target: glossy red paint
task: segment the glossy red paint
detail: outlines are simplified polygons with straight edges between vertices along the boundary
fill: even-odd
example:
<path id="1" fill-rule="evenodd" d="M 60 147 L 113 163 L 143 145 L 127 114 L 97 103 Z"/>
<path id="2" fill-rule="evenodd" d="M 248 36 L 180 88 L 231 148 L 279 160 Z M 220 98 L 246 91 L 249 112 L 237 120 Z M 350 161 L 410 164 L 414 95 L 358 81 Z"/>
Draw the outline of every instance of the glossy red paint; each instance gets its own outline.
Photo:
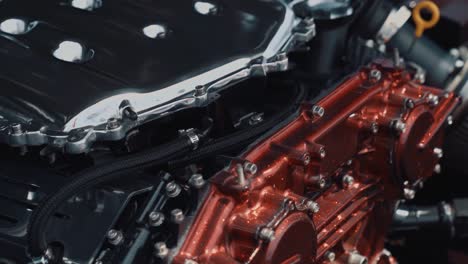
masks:
<path id="1" fill-rule="evenodd" d="M 183 263 L 187 260 L 193 260 L 199 263 L 250 263 L 281 264 L 330 262 L 335 255 L 335 263 L 348 263 L 350 258 L 365 257 L 372 263 L 396 263 L 392 257 L 384 253 L 384 237 L 391 220 L 395 202 L 414 190 L 431 175 L 440 157 L 434 153 L 434 148 L 441 147 L 446 119 L 458 104 L 458 99 L 452 94 L 433 88 L 414 83 L 408 73 L 382 61 L 352 76 L 331 93 L 316 104 L 316 110 L 324 109 L 324 116 L 318 111 L 312 111 L 313 106 L 305 103 L 299 117 L 275 134 L 261 142 L 244 155 L 242 159 L 256 164 L 259 169 L 254 175 L 240 170 L 241 163 L 233 162 L 232 167 L 217 174 L 213 179 L 209 193 L 179 253 L 174 259 L 174 263 Z M 245 181 L 241 179 L 240 174 L 245 174 Z"/>

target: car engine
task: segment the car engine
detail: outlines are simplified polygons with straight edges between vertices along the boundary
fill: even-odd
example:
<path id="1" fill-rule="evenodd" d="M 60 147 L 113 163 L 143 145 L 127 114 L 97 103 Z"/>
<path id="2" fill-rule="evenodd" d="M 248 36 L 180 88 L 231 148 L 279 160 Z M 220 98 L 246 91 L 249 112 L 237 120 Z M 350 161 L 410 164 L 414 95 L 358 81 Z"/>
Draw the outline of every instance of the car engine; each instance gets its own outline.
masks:
<path id="1" fill-rule="evenodd" d="M 329 263 L 358 264 L 433 263 L 460 264 L 468 262 L 468 192 L 464 183 L 468 153 L 468 25 L 466 0 L 427 1 L 369 0 L 42 0 L 0 0 L 0 243 L 0 264 L 109 264 L 113 263 L 238 264 L 286 264 Z"/>

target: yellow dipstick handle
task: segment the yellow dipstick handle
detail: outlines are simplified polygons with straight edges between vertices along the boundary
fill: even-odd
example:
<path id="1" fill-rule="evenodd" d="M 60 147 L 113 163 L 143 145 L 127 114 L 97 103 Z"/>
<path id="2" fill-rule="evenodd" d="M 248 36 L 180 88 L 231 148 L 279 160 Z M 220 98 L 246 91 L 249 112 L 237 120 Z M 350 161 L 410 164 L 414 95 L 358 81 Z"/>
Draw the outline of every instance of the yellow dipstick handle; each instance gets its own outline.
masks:
<path id="1" fill-rule="evenodd" d="M 431 1 L 422 1 L 415 6 L 413 10 L 413 19 L 416 25 L 416 29 L 415 33 L 416 37 L 420 38 L 423 34 L 426 29 L 429 29 L 433 27 L 439 22 L 440 18 L 440 11 L 437 5 Z M 425 9 L 429 11 L 431 15 L 431 19 L 430 20 L 426 20 L 421 16 L 421 12 L 424 8 Z"/>

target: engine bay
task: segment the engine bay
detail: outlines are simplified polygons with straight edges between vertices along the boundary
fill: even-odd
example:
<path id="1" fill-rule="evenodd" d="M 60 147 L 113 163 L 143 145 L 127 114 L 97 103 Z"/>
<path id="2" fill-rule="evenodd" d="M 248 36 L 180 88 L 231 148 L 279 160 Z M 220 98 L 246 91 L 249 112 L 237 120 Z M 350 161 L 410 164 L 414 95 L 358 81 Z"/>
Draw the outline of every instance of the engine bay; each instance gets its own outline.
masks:
<path id="1" fill-rule="evenodd" d="M 0 1 L 0 132 L 0 264 L 109 263 L 248 264 L 338 263 L 355 264 L 434 263 L 459 264 L 468 262 L 468 194 L 462 180 L 468 173 L 464 165 L 468 152 L 466 98 L 468 94 L 468 33 L 467 15 L 458 13 L 468 6 L 464 1 L 328 0 L 215 0 L 185 1 L 163 0 L 6 0 Z"/>

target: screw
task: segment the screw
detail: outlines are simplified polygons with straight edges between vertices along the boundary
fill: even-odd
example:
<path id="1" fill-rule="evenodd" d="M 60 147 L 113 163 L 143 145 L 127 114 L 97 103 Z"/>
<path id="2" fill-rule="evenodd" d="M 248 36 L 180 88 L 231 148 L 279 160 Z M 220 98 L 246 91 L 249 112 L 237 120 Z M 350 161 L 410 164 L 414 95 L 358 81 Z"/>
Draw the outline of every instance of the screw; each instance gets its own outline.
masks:
<path id="1" fill-rule="evenodd" d="M 351 186 L 354 182 L 354 178 L 351 176 L 347 174 L 343 177 L 342 182 L 343 182 L 343 186 L 346 188 L 347 188 Z"/>
<path id="2" fill-rule="evenodd" d="M 437 106 L 439 103 L 439 97 L 433 94 L 428 94 L 427 97 L 427 102 L 432 106 Z"/>
<path id="3" fill-rule="evenodd" d="M 148 217 L 149 219 L 149 224 L 154 227 L 156 227 L 160 226 L 164 223 L 165 219 L 165 217 L 163 213 L 155 211 L 154 211 L 150 213 Z"/>
<path id="4" fill-rule="evenodd" d="M 414 199 L 416 194 L 415 190 L 408 188 L 404 188 L 403 192 L 404 198 L 408 200 L 412 200 Z"/>
<path id="5" fill-rule="evenodd" d="M 302 161 L 304 166 L 305 166 L 309 165 L 311 161 L 311 157 L 309 153 L 304 153 L 302 157 Z"/>
<path id="6" fill-rule="evenodd" d="M 325 254 L 325 259 L 326 259 L 331 262 L 335 261 L 336 257 L 336 254 L 335 253 L 331 251 L 327 251 Z"/>
<path id="7" fill-rule="evenodd" d="M 320 208 L 319 204 L 311 200 L 308 200 L 305 204 L 307 209 L 311 211 L 313 213 L 318 213 L 320 209 Z"/>
<path id="8" fill-rule="evenodd" d="M 441 165 L 440 164 L 436 164 L 434 168 L 434 172 L 437 174 L 440 174 L 441 172 Z"/>
<path id="9" fill-rule="evenodd" d="M 202 188 L 205 184 L 205 179 L 204 181 L 203 175 L 199 174 L 193 174 L 189 180 L 189 184 L 193 187 L 197 189 L 198 189 Z"/>
<path id="10" fill-rule="evenodd" d="M 275 232 L 272 228 L 264 227 L 262 228 L 261 228 L 258 236 L 260 240 L 262 240 L 268 242 L 272 241 L 275 237 Z"/>
<path id="11" fill-rule="evenodd" d="M 373 82 L 374 83 L 375 83 L 381 80 L 382 76 L 382 73 L 378 70 L 374 69 L 370 71 L 369 76 L 369 81 Z"/>
<path id="12" fill-rule="evenodd" d="M 402 133 L 404 133 L 406 129 L 406 125 L 402 120 L 398 119 L 394 121 L 393 122 L 392 126 L 395 131 L 399 134 Z"/>
<path id="13" fill-rule="evenodd" d="M 439 159 L 441 159 L 443 156 L 443 150 L 441 148 L 437 148 L 437 147 L 433 149 L 433 152 L 435 156 Z"/>
<path id="14" fill-rule="evenodd" d="M 180 209 L 175 209 L 171 211 L 171 219 L 174 223 L 179 224 L 180 224 L 184 221 L 185 217 L 183 211 Z"/>
<path id="15" fill-rule="evenodd" d="M 181 192 L 181 188 L 176 182 L 172 181 L 173 182 L 169 182 L 166 186 L 166 192 L 167 196 L 173 198 L 178 196 Z"/>
<path id="16" fill-rule="evenodd" d="M 319 118 L 324 116 L 325 112 L 324 108 L 318 105 L 314 105 L 312 108 L 312 113 L 314 117 L 318 117 Z"/>
<path id="17" fill-rule="evenodd" d="M 109 243 L 115 246 L 122 244 L 124 239 L 123 234 L 121 231 L 113 229 L 110 229 L 107 234 L 107 238 Z"/>
<path id="18" fill-rule="evenodd" d="M 166 258 L 169 254 L 169 250 L 165 242 L 156 242 L 154 246 L 155 252 L 155 256 L 162 259 Z"/>
<path id="19" fill-rule="evenodd" d="M 251 175 L 255 175 L 257 173 L 258 169 L 257 165 L 251 162 L 245 162 L 244 165 L 244 171 L 251 174 Z"/>
<path id="20" fill-rule="evenodd" d="M 116 129 L 119 127 L 120 127 L 120 123 L 118 119 L 116 118 L 111 118 L 109 119 L 108 120 L 107 125 L 107 129 L 111 130 Z"/>

